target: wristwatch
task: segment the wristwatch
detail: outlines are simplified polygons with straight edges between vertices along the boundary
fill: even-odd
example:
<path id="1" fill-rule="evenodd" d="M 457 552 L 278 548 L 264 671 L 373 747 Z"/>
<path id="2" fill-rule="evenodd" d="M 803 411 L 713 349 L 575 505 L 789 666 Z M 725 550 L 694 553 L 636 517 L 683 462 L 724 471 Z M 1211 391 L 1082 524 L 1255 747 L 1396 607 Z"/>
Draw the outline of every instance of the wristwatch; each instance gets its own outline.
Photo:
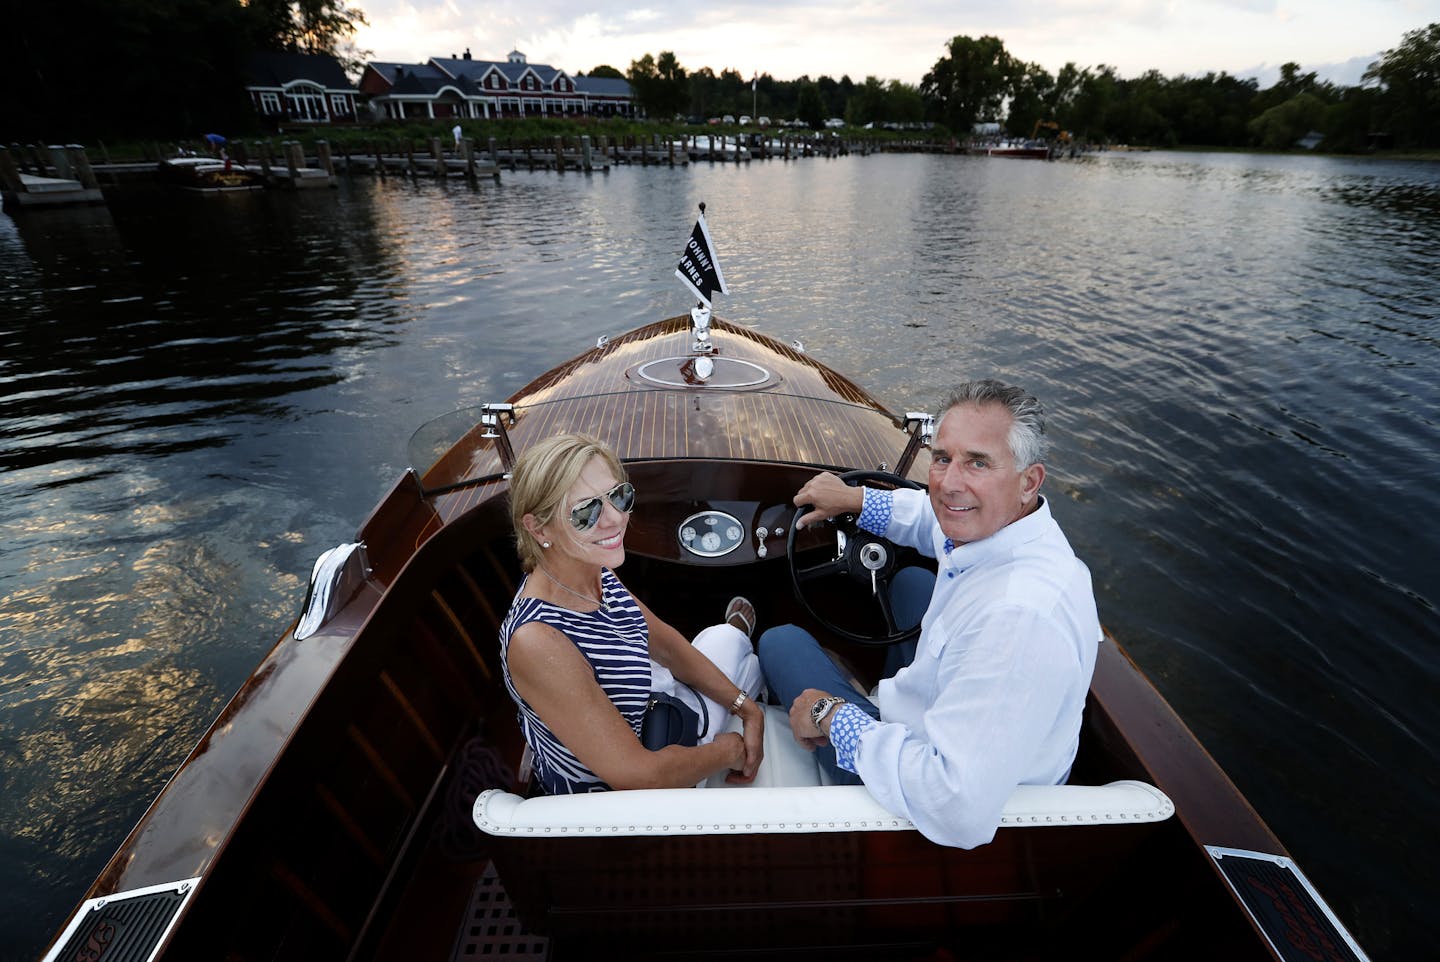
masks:
<path id="1" fill-rule="evenodd" d="M 820 730 L 820 723 L 838 706 L 846 702 L 841 696 L 824 696 L 813 704 L 810 711 L 811 720 L 816 729 Z"/>

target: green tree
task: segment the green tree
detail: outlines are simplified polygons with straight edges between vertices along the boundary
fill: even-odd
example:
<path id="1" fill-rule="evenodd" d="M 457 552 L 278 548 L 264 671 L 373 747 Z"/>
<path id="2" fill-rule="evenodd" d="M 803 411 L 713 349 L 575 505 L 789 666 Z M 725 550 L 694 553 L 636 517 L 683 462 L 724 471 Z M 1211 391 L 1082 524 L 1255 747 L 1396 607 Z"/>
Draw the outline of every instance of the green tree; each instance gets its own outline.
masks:
<path id="1" fill-rule="evenodd" d="M 1101 65 L 1092 72 L 1089 68 L 1078 72 L 1075 94 L 1058 120 L 1080 140 L 1090 142 L 1099 142 L 1107 139 L 1107 133 L 1113 135 L 1108 126 L 1111 112 L 1119 99 L 1119 80 L 1113 67 Z"/>
<path id="2" fill-rule="evenodd" d="M 1038 124 L 1043 121 L 1053 122 L 1053 98 L 1056 80 L 1039 64 L 1031 64 L 1020 67 L 1012 88 L 1006 122 L 1006 130 L 1013 136 L 1028 136 L 1037 130 Z"/>
<path id="3" fill-rule="evenodd" d="M 904 123 L 918 123 L 924 119 L 924 103 L 918 86 L 904 83 L 898 80 L 891 80 L 887 87 L 887 113 L 886 120 Z"/>
<path id="4" fill-rule="evenodd" d="M 657 58 L 647 53 L 639 60 L 631 62 L 627 77 L 640 107 L 652 118 L 668 119 L 683 112 L 690 99 L 690 94 L 686 71 L 679 63 L 674 53 L 666 50 Z"/>
<path id="5" fill-rule="evenodd" d="M 824 104 L 817 85 L 806 80 L 799 88 L 797 95 L 796 117 L 812 129 L 822 129 L 826 117 Z"/>
<path id="6" fill-rule="evenodd" d="M 849 99 L 845 107 L 844 118 L 848 124 L 855 126 L 883 122 L 887 119 L 888 97 L 886 86 L 877 76 L 869 75 Z"/>
<path id="7" fill-rule="evenodd" d="M 252 41 L 261 49 L 336 56 L 349 71 L 359 69 L 368 53 L 356 49 L 353 40 L 356 29 L 369 23 L 363 11 L 351 7 L 342 0 L 238 0 L 251 23 Z"/>
<path id="8" fill-rule="evenodd" d="M 1313 94 L 1303 91 L 1281 104 L 1268 109 L 1249 123 L 1248 128 L 1255 143 L 1264 148 L 1271 149 L 1289 148 L 1308 133 L 1322 128 L 1326 113 L 1326 104 Z"/>
<path id="9" fill-rule="evenodd" d="M 1002 40 L 986 35 L 977 40 L 961 35 L 950 39 L 945 54 L 923 78 L 920 87 L 922 95 L 933 104 L 938 118 L 957 134 L 967 132 L 976 121 L 998 119 L 1002 103 L 1011 93 L 1019 72 L 1019 64 L 1006 52 Z"/>
<path id="10" fill-rule="evenodd" d="M 1440 23 L 1406 33 L 1400 45 L 1384 54 L 1380 60 L 1368 67 L 1362 81 L 1381 87 L 1376 123 L 1393 135 L 1397 147 L 1428 147 L 1440 145 Z"/>
<path id="11" fill-rule="evenodd" d="M 621 80 L 625 79 L 625 75 L 616 68 L 607 64 L 603 64 L 595 67 L 589 71 L 588 76 L 592 78 L 597 78 L 616 79 Z"/>
<path id="12" fill-rule="evenodd" d="M 100 137 L 198 137 L 208 131 L 232 132 L 255 119 L 243 86 L 243 63 L 251 42 L 251 21 L 238 0 L 75 0 L 65 3 L 8 3 L 0 35 L 0 62 L 7 66 L 7 90 L 0 108 L 0 135 L 9 140 L 85 141 Z M 113 65 L 97 74 L 94 64 Z"/>

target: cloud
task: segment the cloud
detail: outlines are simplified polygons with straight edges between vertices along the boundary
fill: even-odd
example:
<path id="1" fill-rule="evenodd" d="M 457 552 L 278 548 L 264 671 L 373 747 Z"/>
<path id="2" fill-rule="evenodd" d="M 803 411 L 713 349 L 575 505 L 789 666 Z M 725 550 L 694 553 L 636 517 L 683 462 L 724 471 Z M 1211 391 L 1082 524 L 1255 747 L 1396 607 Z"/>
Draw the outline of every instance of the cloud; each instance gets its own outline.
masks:
<path id="1" fill-rule="evenodd" d="M 869 75 L 915 83 L 937 62 L 951 36 L 998 36 L 1013 56 L 1055 71 L 1069 61 L 1086 68 L 1108 63 L 1127 78 L 1154 68 L 1167 76 L 1226 71 L 1237 76 L 1291 61 L 1318 72 L 1321 65 L 1359 80 L 1351 61 L 1373 61 L 1371 51 L 1396 47 L 1405 32 L 1440 18 L 1437 0 L 1117 0 L 977 0 L 960 5 L 948 0 L 864 0 L 840 6 L 811 0 L 735 0 L 722 6 L 685 6 L 617 0 L 563 0 L 541 6 L 504 0 L 479 5 L 460 0 L 368 0 L 364 7 L 372 25 L 356 38 L 360 48 L 374 50 L 374 59 L 414 62 L 471 49 L 478 59 L 500 59 L 515 46 L 535 61 L 578 72 L 605 62 L 622 70 L 645 54 L 672 50 L 686 68 L 736 69 L 745 76 L 756 70 L 784 79 L 848 75 L 857 80 Z"/>

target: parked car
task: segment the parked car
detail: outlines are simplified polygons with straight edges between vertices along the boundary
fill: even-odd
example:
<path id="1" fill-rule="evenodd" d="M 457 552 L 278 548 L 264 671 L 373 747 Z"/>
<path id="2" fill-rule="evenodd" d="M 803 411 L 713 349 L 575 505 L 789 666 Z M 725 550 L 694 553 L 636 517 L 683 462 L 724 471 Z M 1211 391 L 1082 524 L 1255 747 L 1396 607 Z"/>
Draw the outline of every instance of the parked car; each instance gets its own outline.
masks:
<path id="1" fill-rule="evenodd" d="M 757 124 L 762 127 L 768 127 L 771 121 L 769 117 L 761 115 L 757 119 Z"/>
<path id="2" fill-rule="evenodd" d="M 842 118 L 830 118 L 825 121 L 825 127 L 833 129 L 837 128 L 841 128 L 846 124 Z"/>
<path id="3" fill-rule="evenodd" d="M 751 117 L 748 115 L 740 115 L 738 122 L 742 126 L 751 124 Z"/>
<path id="4" fill-rule="evenodd" d="M 726 113 L 723 117 L 723 123 L 728 124 L 733 124 L 736 122 L 734 116 Z"/>

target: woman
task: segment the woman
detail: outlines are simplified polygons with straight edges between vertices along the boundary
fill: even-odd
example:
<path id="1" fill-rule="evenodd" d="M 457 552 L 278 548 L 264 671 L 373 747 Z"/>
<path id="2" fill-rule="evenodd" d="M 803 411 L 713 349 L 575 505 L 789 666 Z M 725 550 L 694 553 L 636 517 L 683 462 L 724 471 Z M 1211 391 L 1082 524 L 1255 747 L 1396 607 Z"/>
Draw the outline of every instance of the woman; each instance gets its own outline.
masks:
<path id="1" fill-rule="evenodd" d="M 692 786 L 717 772 L 728 771 L 727 782 L 752 781 L 762 758 L 763 712 L 754 700 L 760 686 L 760 674 L 749 641 L 755 611 L 741 598 L 732 602 L 726 619 L 744 623 L 744 631 L 729 624 L 706 629 L 693 645 L 630 594 L 612 571 L 624 562 L 624 536 L 636 495 L 617 457 L 596 438 L 569 433 L 541 441 L 524 452 L 512 470 L 510 501 L 518 552 L 526 575 L 499 633 L 506 686 L 520 710 L 522 728 L 534 753 L 536 778 L 548 794 L 624 789 Z M 651 660 L 709 700 L 712 734 L 695 747 L 670 746 L 652 753 L 637 738 L 652 687 Z M 740 719 L 742 730 L 715 733 L 726 710 Z M 732 668 L 742 684 L 732 681 L 703 651 L 707 647 Z"/>

